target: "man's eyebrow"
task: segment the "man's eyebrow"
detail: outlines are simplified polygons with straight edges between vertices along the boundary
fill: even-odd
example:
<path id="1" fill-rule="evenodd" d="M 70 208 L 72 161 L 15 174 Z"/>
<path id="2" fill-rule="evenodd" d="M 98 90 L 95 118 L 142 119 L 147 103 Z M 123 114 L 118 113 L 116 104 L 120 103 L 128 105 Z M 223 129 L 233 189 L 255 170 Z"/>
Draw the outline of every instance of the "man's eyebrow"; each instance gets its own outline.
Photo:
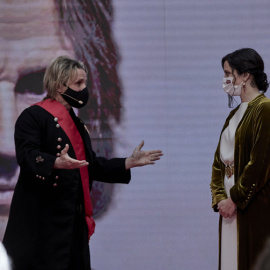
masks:
<path id="1" fill-rule="evenodd" d="M 43 84 L 43 79 L 45 71 L 45 68 L 39 68 L 41 69 L 33 70 L 34 69 L 21 71 L 19 77 L 16 83 L 15 90 L 16 93 L 22 93 L 20 94 L 27 93 L 42 94 L 44 93 Z"/>
<path id="2" fill-rule="evenodd" d="M 71 83 L 80 83 L 84 81 L 87 83 L 87 77 L 78 77 L 80 78 L 75 78 L 73 82 Z"/>

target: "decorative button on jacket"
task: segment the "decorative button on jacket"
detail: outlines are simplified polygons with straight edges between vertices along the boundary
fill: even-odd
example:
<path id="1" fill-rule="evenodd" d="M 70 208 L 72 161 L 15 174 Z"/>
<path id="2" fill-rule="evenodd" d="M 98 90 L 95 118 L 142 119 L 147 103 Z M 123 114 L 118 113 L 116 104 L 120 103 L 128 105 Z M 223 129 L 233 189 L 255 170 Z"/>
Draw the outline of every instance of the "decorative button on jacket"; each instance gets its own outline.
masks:
<path id="1" fill-rule="evenodd" d="M 41 157 L 43 156 L 39 156 L 37 157 L 36 158 L 36 163 L 41 163 L 45 160 Z"/>

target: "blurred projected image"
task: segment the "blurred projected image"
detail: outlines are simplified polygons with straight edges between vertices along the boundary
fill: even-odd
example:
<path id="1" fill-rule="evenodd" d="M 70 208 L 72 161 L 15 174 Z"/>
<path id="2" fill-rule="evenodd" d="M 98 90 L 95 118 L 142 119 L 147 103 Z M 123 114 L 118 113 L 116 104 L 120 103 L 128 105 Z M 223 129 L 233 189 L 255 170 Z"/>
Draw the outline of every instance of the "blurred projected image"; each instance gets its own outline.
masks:
<path id="1" fill-rule="evenodd" d="M 18 168 L 15 155 L 14 142 L 14 124 L 19 114 L 27 107 L 41 100 L 45 95 L 42 86 L 42 80 L 45 68 L 51 60 L 60 55 L 67 55 L 79 59 L 85 63 L 89 72 L 88 77 L 89 100 L 88 105 L 78 111 L 78 115 L 87 125 L 90 132 L 94 149 L 98 155 L 110 157 L 113 151 L 113 127 L 120 122 L 121 104 L 121 91 L 116 68 L 117 62 L 117 54 L 111 33 L 112 13 L 111 2 L 106 0 L 96 1 L 83 0 L 79 2 L 71 0 L 62 1 L 58 0 L 50 0 L 46 1 L 38 0 L 20 0 L 15 2 L 4 0 L 0 4 L 0 118 L 0 240 L 3 235 L 9 210 L 9 206 L 18 175 Z M 109 202 L 113 193 L 113 185 L 93 182 L 92 197 L 95 218 L 99 216 L 106 211 Z"/>

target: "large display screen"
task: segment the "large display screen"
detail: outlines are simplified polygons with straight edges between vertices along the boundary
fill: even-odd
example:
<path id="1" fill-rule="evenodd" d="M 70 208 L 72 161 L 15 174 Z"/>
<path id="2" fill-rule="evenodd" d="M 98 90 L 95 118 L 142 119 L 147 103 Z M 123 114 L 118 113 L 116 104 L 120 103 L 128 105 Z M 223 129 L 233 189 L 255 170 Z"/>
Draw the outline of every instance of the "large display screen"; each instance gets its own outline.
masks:
<path id="1" fill-rule="evenodd" d="M 153 166 L 132 169 L 132 179 L 129 185 L 107 185 L 95 183 L 92 194 L 97 225 L 96 231 L 90 242 L 91 262 L 94 270 L 113 269 L 129 270 L 148 269 L 162 270 L 167 269 L 177 270 L 218 269 L 218 215 L 212 211 L 210 190 L 211 168 L 221 129 L 229 112 L 227 95 L 222 90 L 223 71 L 221 67 L 221 57 L 239 48 L 249 47 L 256 49 L 265 61 L 265 70 L 270 76 L 270 19 L 269 14 L 270 2 L 266 0 L 250 1 L 238 0 L 217 1 L 209 0 L 148 0 L 52 1 L 21 0 L 17 1 L 1 1 L 0 6 L 0 215 L 0 231 L 2 236 L 6 225 L 12 193 L 18 177 L 19 169 L 16 163 L 13 138 L 15 121 L 23 109 L 40 100 L 46 95 L 42 86 L 43 71 L 50 61 L 60 55 L 70 55 L 86 62 L 89 72 L 90 101 L 87 107 L 77 113 L 88 125 L 94 148 L 98 155 L 128 157 L 143 138 L 145 142 L 144 149 L 162 149 L 165 156 Z M 235 104 L 239 104 L 240 100 L 236 99 Z"/>

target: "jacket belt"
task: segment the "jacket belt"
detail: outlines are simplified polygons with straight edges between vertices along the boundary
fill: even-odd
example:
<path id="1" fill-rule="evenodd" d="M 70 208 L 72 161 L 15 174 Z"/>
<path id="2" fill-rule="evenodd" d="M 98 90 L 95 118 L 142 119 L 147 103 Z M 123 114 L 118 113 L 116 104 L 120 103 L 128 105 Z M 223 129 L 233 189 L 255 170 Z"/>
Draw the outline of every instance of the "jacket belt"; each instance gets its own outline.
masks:
<path id="1" fill-rule="evenodd" d="M 226 178 L 230 178 L 233 174 L 234 176 L 234 165 L 232 164 L 225 164 L 225 175 L 228 177 Z"/>

